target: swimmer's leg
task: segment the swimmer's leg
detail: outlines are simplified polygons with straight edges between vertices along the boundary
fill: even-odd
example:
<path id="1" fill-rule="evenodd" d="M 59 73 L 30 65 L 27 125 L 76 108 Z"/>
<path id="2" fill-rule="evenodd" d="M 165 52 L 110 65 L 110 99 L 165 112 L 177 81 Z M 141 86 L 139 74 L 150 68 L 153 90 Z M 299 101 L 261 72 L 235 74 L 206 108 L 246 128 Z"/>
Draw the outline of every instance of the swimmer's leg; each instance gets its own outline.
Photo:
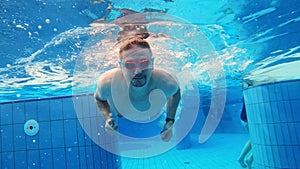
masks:
<path id="1" fill-rule="evenodd" d="M 251 169 L 252 168 L 253 158 L 253 154 L 251 153 L 250 155 L 245 161 L 248 167 L 248 169 Z"/>
<path id="2" fill-rule="evenodd" d="M 247 141 L 243 148 L 241 153 L 238 159 L 238 161 L 243 168 L 246 168 L 247 166 L 244 161 L 244 160 L 246 156 L 249 152 L 251 149 L 251 144 L 250 140 L 248 141 Z"/>

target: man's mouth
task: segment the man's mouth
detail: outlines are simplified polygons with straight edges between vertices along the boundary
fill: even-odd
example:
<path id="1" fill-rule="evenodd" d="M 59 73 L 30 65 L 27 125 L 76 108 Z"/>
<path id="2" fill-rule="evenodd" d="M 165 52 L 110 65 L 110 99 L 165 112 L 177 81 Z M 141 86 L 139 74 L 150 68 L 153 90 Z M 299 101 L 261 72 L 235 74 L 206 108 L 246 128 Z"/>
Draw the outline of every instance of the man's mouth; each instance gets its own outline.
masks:
<path id="1" fill-rule="evenodd" d="M 135 75 L 131 81 L 131 84 L 135 87 L 141 87 L 145 85 L 146 83 L 146 75 L 144 73 L 140 73 L 140 74 Z"/>

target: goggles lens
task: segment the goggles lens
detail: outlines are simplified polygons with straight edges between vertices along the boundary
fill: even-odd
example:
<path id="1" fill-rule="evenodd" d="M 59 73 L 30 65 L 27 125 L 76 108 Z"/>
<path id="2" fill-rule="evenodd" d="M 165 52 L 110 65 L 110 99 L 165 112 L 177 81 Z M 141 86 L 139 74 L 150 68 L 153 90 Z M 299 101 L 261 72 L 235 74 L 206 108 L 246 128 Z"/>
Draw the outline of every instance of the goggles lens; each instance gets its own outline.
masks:
<path id="1" fill-rule="evenodd" d="M 124 63 L 123 63 L 125 68 L 130 70 L 134 69 L 138 67 L 144 69 L 144 68 L 148 68 L 150 64 L 150 62 L 149 58 L 145 58 L 138 61 L 139 62 L 131 61 L 127 61 Z"/>

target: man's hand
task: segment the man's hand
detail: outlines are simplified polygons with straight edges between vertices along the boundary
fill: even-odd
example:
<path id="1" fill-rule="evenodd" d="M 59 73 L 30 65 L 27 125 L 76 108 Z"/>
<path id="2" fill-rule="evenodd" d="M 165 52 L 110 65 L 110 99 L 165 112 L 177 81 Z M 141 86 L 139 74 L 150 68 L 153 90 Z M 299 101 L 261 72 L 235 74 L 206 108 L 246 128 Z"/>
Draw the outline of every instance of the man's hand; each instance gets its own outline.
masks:
<path id="1" fill-rule="evenodd" d="M 113 118 L 109 118 L 111 119 L 106 120 L 105 129 L 105 131 L 111 134 L 116 134 L 118 127 L 117 123 L 115 122 Z"/>
<path id="2" fill-rule="evenodd" d="M 167 122 L 166 122 L 162 131 L 160 132 L 162 140 L 168 142 L 171 138 L 173 135 L 173 121 L 169 121 Z"/>

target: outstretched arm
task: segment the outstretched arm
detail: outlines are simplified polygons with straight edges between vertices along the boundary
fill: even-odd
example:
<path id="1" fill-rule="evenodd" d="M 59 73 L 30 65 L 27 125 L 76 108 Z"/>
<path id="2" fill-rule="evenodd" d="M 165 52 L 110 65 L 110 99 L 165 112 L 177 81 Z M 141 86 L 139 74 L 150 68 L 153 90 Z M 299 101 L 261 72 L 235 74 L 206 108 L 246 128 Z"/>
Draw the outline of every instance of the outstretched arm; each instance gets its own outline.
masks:
<path id="1" fill-rule="evenodd" d="M 180 89 L 178 89 L 176 93 L 172 96 L 169 99 L 167 103 L 167 115 L 166 122 L 162 131 L 161 132 L 161 137 L 163 141 L 169 141 L 173 135 L 173 126 L 175 119 L 175 117 L 179 102 L 181 98 Z"/>
<path id="2" fill-rule="evenodd" d="M 106 120 L 108 120 L 113 117 L 111 117 L 110 107 L 107 101 L 100 100 L 96 95 L 95 93 L 95 101 L 97 105 L 98 108 L 105 119 Z"/>
<path id="3" fill-rule="evenodd" d="M 106 131 L 111 132 L 109 133 L 113 133 L 113 132 L 118 129 L 118 125 L 117 125 L 112 117 L 112 114 L 110 110 L 110 107 L 107 101 L 105 100 L 101 100 L 99 97 L 99 95 L 98 90 L 97 90 L 94 96 L 95 100 L 96 103 L 98 108 L 102 114 L 104 118 L 106 123 L 105 126 Z"/>
<path id="4" fill-rule="evenodd" d="M 175 118 L 175 117 L 179 102 L 181 98 L 180 89 L 178 89 L 176 93 L 172 96 L 169 99 L 167 103 L 167 119 L 173 120 L 173 123 Z"/>

